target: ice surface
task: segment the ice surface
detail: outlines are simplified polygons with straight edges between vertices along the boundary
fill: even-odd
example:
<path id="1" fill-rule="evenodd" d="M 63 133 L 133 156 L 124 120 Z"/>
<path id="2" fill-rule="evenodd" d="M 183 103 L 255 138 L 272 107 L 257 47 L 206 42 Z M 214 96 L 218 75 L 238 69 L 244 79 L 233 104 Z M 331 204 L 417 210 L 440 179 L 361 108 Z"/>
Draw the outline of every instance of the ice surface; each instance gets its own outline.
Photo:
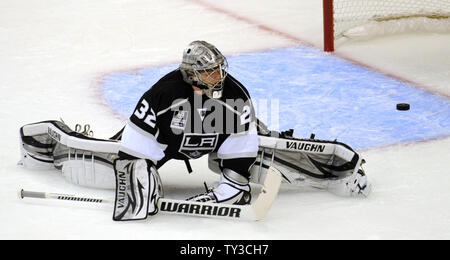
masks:
<path id="1" fill-rule="evenodd" d="M 340 198 L 328 193 L 312 190 L 282 189 L 266 220 L 259 222 L 237 222 L 189 217 L 158 215 L 146 221 L 122 223 L 113 222 L 111 210 L 106 206 L 96 209 L 87 205 L 33 200 L 19 201 L 15 193 L 19 186 L 31 190 L 71 193 L 112 198 L 112 191 L 83 188 L 66 182 L 58 171 L 30 171 L 15 165 L 19 158 L 18 130 L 23 124 L 62 117 L 71 127 L 78 123 L 90 123 L 97 137 L 108 137 L 123 126 L 125 116 L 109 106 L 103 95 L 104 78 L 115 73 L 130 73 L 177 63 L 186 44 L 193 40 L 202 39 L 212 42 L 227 55 L 235 57 L 246 54 L 249 60 L 256 53 L 295 49 L 302 43 L 321 49 L 321 1 L 269 0 L 231 0 L 219 2 L 210 0 L 139 1 L 117 0 L 101 1 L 5 0 L 0 2 L 0 73 L 2 145 L 0 149 L 0 206 L 0 239 L 277 239 L 450 239 L 450 141 L 448 127 L 450 80 L 450 34 L 412 34 L 391 36 L 364 41 L 352 41 L 338 44 L 336 55 L 351 60 L 353 64 L 372 68 L 367 73 L 380 72 L 387 81 L 409 80 L 398 84 L 414 90 L 410 94 L 399 91 L 396 101 L 412 95 L 412 110 L 401 114 L 415 120 L 414 128 L 419 137 L 411 139 L 393 138 L 393 142 L 361 145 L 352 139 L 367 161 L 365 169 L 374 186 L 373 194 L 367 199 Z M 166 165 L 160 170 L 167 194 L 181 199 L 203 190 L 203 180 L 211 184 L 219 177 L 208 171 L 204 158 L 191 163 L 195 173 L 188 175 L 182 162 L 174 162 Z M 362 90 L 358 97 L 366 96 L 367 102 L 375 107 L 371 113 L 375 115 L 386 100 L 381 97 L 384 92 L 375 87 Z M 272 71 L 251 71 L 247 69 L 235 71 L 241 78 L 269 76 Z M 368 139 L 377 138 L 386 132 L 367 126 Z M 312 125 L 333 125 L 329 122 L 316 117 Z M 299 125 L 294 126 L 300 134 L 310 132 Z M 255 95 L 264 95 L 264 91 L 253 86 Z M 404 134 L 410 133 L 410 124 L 404 124 Z M 303 60 L 290 62 L 303 68 Z M 356 126 L 362 118 L 355 117 L 352 123 Z M 332 64 L 320 64 L 328 68 L 333 69 Z M 329 96 L 326 88 L 323 99 Z M 341 99 L 348 103 L 348 96 Z"/>

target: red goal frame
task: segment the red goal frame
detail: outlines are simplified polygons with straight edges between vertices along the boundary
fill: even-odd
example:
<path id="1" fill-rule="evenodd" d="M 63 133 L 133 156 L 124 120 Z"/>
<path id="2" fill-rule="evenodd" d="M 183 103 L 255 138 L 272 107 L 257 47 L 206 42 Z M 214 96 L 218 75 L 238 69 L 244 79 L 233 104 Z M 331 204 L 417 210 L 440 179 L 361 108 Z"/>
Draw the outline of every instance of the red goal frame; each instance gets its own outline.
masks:
<path id="1" fill-rule="evenodd" d="M 333 0 L 323 0 L 323 29 L 324 51 L 327 52 L 333 52 L 334 50 L 334 34 L 333 5 Z"/>

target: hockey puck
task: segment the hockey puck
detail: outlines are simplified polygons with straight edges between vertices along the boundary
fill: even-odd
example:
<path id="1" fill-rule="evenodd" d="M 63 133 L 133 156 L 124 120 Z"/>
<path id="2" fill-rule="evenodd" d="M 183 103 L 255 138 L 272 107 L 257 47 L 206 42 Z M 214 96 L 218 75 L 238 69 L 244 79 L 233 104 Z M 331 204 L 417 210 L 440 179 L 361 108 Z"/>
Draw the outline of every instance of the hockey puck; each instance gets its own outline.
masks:
<path id="1" fill-rule="evenodd" d="M 410 109 L 410 104 L 406 103 L 398 103 L 396 106 L 397 110 L 405 111 Z"/>

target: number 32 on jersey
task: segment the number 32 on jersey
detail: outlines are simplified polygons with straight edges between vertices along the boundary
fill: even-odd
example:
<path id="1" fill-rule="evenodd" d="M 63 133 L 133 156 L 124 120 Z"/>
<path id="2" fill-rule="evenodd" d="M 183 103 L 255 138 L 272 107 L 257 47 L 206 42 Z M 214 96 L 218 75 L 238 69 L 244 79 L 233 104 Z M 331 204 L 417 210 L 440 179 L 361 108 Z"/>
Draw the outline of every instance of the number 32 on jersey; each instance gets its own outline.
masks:
<path id="1" fill-rule="evenodd" d="M 141 102 L 141 106 L 139 108 L 138 107 L 134 113 L 135 116 L 142 120 L 143 118 L 144 120 L 144 122 L 153 128 L 156 126 L 156 115 L 153 109 L 151 108 L 150 107 L 148 103 L 144 98 Z M 149 107 L 150 109 L 150 113 L 148 113 Z"/>

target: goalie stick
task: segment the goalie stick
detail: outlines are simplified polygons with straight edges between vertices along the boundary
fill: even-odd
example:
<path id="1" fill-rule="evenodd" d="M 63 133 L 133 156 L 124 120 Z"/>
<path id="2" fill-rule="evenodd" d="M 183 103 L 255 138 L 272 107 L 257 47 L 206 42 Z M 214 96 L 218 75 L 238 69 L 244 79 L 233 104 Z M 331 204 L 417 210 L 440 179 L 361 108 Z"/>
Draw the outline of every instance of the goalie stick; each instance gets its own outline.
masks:
<path id="1" fill-rule="evenodd" d="M 182 215 L 197 216 L 215 218 L 235 219 L 246 220 L 261 220 L 266 216 L 272 205 L 278 193 L 281 183 L 281 174 L 277 169 L 270 167 L 267 174 L 262 188 L 257 198 L 252 204 L 246 205 L 233 205 L 217 203 L 211 203 L 187 201 L 181 200 L 160 198 L 158 201 L 158 210 L 162 213 Z M 93 198 L 74 195 L 44 192 L 28 191 L 19 188 L 18 194 L 20 199 L 28 198 L 49 199 L 104 204 L 110 204 L 114 205 L 114 200 L 107 200 L 100 198 Z"/>

